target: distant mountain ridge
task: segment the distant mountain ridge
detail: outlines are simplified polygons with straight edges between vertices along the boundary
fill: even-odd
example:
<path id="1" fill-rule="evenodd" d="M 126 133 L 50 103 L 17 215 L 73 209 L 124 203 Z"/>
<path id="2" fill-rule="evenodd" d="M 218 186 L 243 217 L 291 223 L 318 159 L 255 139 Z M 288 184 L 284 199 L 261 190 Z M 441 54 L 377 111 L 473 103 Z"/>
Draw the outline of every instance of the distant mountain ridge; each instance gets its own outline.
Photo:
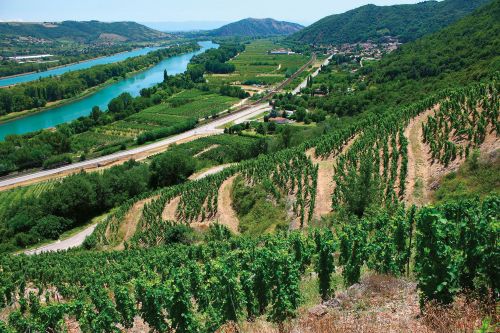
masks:
<path id="1" fill-rule="evenodd" d="M 147 41 L 168 38 L 172 35 L 155 30 L 134 22 L 115 22 L 109 23 L 97 21 L 65 21 L 61 22 L 28 23 L 10 22 L 0 23 L 0 34 L 3 37 L 30 37 L 49 40 L 68 40 L 85 43 L 103 41 Z"/>
<path id="2" fill-rule="evenodd" d="M 241 36 L 260 37 L 281 35 L 279 36 L 290 35 L 304 28 L 302 25 L 295 23 L 279 21 L 270 18 L 262 19 L 248 18 L 239 21 L 222 26 L 223 27 L 207 32 L 211 36 L 221 37 L 232 36 Z"/>
<path id="3" fill-rule="evenodd" d="M 366 5 L 341 14 L 331 15 L 296 33 L 290 38 L 296 41 L 313 44 L 335 44 L 359 42 L 377 38 L 386 35 L 399 36 L 401 41 L 406 42 L 414 40 L 425 35 L 439 30 L 465 16 L 491 0 L 444 0 L 442 1 L 428 1 L 415 4 L 386 6 Z"/>

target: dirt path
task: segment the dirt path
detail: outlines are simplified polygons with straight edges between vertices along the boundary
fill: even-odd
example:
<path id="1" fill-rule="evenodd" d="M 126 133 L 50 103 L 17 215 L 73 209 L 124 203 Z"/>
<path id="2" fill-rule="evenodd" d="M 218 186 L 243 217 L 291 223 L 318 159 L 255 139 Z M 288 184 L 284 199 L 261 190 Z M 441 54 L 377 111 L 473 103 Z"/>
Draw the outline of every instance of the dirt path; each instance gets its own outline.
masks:
<path id="1" fill-rule="evenodd" d="M 194 155 L 192 156 L 195 158 L 196 158 L 211 150 L 212 150 L 220 146 L 221 145 L 215 144 L 213 145 L 212 145 L 206 148 Z"/>
<path id="2" fill-rule="evenodd" d="M 422 123 L 426 121 L 428 117 L 434 115 L 440 106 L 436 106 L 411 120 L 404 133 L 405 137 L 409 140 L 408 159 L 408 171 L 405 198 L 405 202 L 411 205 L 413 204 L 420 206 L 430 203 L 431 199 L 431 193 L 439 187 L 439 184 L 443 176 L 455 171 L 465 162 L 466 158 L 458 156 L 455 160 L 451 161 L 447 167 L 436 161 L 432 161 L 430 149 L 423 141 Z M 488 128 L 487 134 L 485 140 L 479 148 L 482 156 L 488 155 L 500 150 L 500 142 L 495 133 L 491 133 L 491 128 Z"/>
<path id="3" fill-rule="evenodd" d="M 158 198 L 158 195 L 150 198 L 139 201 L 135 203 L 126 215 L 123 222 L 121 224 L 118 233 L 119 237 L 123 236 L 121 243 L 114 250 L 125 250 L 125 242 L 129 240 L 136 233 L 137 227 L 139 221 L 142 216 L 143 210 L 145 205 Z"/>
<path id="4" fill-rule="evenodd" d="M 231 163 L 229 164 L 225 164 L 214 167 L 207 170 L 201 171 L 190 176 L 188 180 L 199 180 L 204 178 L 210 175 L 212 175 L 222 171 L 223 170 L 236 164 L 237 163 Z"/>
<path id="5" fill-rule="evenodd" d="M 334 173 L 334 168 L 338 155 L 331 155 L 326 158 L 316 157 L 315 154 L 315 147 L 306 152 L 306 155 L 310 157 L 313 163 L 318 164 L 318 181 L 313 218 L 318 220 L 323 216 L 332 212 L 332 197 L 335 186 L 335 182 L 333 181 Z M 343 148 L 341 154 L 343 154 L 348 151 L 357 138 L 356 136 L 349 140 L 347 144 Z"/>
<path id="6" fill-rule="evenodd" d="M 180 197 L 175 197 L 177 198 L 172 199 L 165 207 L 162 214 L 162 220 L 165 221 L 176 221 L 176 213 L 178 206 L 180 202 Z"/>
<path id="7" fill-rule="evenodd" d="M 405 200 L 408 204 L 420 206 L 427 204 L 429 200 L 427 186 L 429 182 L 430 174 L 431 157 L 423 142 L 422 124 L 432 115 L 436 112 L 437 107 L 435 107 L 422 113 L 418 116 L 412 119 L 404 132 L 404 135 L 409 142 L 408 157 L 408 175 L 407 173 Z"/>
<path id="8" fill-rule="evenodd" d="M 235 180 L 237 176 L 233 176 L 224 181 L 219 190 L 218 201 L 218 222 L 223 225 L 229 228 L 233 233 L 238 233 L 239 221 L 237 215 L 232 206 L 231 192 Z"/>

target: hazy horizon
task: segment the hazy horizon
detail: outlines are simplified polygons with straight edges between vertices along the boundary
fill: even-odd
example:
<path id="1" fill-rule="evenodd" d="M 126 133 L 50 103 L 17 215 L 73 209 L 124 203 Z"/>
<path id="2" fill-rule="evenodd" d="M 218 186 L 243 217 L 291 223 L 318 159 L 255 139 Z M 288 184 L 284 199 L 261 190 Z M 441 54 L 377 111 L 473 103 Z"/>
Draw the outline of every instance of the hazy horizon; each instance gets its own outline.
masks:
<path id="1" fill-rule="evenodd" d="M 26 0 L 22 1 L 0 0 L 0 22 L 45 22 L 71 20 L 85 21 L 96 20 L 108 22 L 115 21 L 132 21 L 146 23 L 150 26 L 158 23 L 171 25 L 174 30 L 176 24 L 183 27 L 182 29 L 203 29 L 196 26 L 206 26 L 211 29 L 227 23 L 250 17 L 259 18 L 269 18 L 298 23 L 304 25 L 308 25 L 328 15 L 341 13 L 370 3 L 378 5 L 385 5 L 404 4 L 421 2 L 421 0 L 354 0 L 347 3 L 325 3 L 321 0 L 309 0 L 305 6 L 304 2 L 279 0 L 271 2 L 264 0 L 256 0 L 236 5 L 231 0 L 216 0 L 208 2 L 201 0 L 186 0 L 182 2 L 155 0 L 132 1 L 116 0 L 88 0 L 84 2 L 71 2 L 64 0 Z"/>

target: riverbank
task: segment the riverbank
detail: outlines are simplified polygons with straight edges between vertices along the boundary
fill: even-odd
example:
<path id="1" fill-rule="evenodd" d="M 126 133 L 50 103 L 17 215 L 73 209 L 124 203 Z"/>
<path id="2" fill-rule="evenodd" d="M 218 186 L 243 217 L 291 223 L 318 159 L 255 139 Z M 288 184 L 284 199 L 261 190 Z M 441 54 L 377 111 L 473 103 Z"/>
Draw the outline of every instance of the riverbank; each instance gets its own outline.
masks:
<path id="1" fill-rule="evenodd" d="M 0 116 L 0 125 L 29 116 L 36 114 L 45 112 L 55 108 L 63 106 L 81 100 L 90 96 L 96 93 L 110 85 L 127 79 L 141 73 L 146 71 L 152 68 L 162 61 L 179 55 L 176 55 L 171 57 L 162 59 L 157 63 L 152 64 L 146 67 L 139 70 L 133 71 L 126 74 L 125 77 L 113 78 L 99 85 L 89 88 L 77 95 L 69 98 L 57 101 L 47 103 L 44 107 L 10 113 L 2 116 Z M 114 54 L 116 55 L 120 53 Z M 90 115 L 90 109 L 89 112 Z"/>
<path id="2" fill-rule="evenodd" d="M 40 74 L 48 71 L 71 66 L 101 59 L 106 57 L 110 57 L 125 53 L 134 51 L 139 49 L 141 48 L 132 48 L 132 49 L 115 53 L 110 54 L 86 59 L 82 60 L 61 65 L 60 65 L 49 67 L 45 70 L 41 71 L 37 71 L 25 72 L 17 74 L 6 76 L 0 76 L 0 80 L 13 78 L 40 73 Z M 18 85 L 16 84 L 12 84 L 14 85 L 4 86 L 0 87 L 0 88 L 4 88 L 13 86 Z M 18 83 L 18 84 L 22 84 L 23 83 Z"/>
<path id="3" fill-rule="evenodd" d="M 48 71 L 56 70 L 62 68 L 78 65 L 108 57 L 112 57 L 117 56 L 121 54 L 130 53 L 142 49 L 146 47 L 162 49 L 160 48 L 167 48 L 172 45 L 154 45 L 152 46 L 138 47 L 132 48 L 129 50 L 113 53 L 96 57 L 89 58 L 82 60 L 61 65 L 50 67 L 43 71 L 35 71 L 27 72 L 6 76 L 0 76 L 0 81 L 5 79 L 9 79 L 19 77 L 36 74 L 42 74 Z M 15 85 L 25 83 L 25 82 L 18 83 L 6 86 L 0 86 L 0 89 L 15 86 Z M 59 76 L 63 74 L 61 74 L 54 76 Z M 31 82 L 30 80 L 26 82 Z"/>
<path id="4" fill-rule="evenodd" d="M 94 94 L 108 86 L 114 83 L 121 81 L 114 78 L 113 78 L 97 86 L 87 89 L 78 95 L 73 97 L 57 101 L 46 103 L 48 104 L 44 107 L 21 111 L 7 114 L 0 117 L 0 124 L 5 124 L 15 120 L 36 114 L 48 111 L 55 108 L 59 107 L 81 100 Z M 139 71 L 132 72 L 129 74 L 136 74 L 140 72 L 144 71 L 150 68 L 149 67 Z"/>

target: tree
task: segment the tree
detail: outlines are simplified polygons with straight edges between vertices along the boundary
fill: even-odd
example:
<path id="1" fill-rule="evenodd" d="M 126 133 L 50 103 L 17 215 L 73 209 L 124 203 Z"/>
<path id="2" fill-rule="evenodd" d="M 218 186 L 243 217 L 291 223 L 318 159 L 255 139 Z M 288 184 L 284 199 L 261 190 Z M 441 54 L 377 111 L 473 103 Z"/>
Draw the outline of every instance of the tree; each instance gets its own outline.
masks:
<path id="1" fill-rule="evenodd" d="M 319 245 L 319 256 L 317 264 L 317 270 L 319 278 L 319 289 L 321 296 L 323 300 L 327 300 L 330 296 L 332 291 L 331 284 L 331 274 L 335 271 L 334 260 L 334 256 L 333 258 L 335 248 L 333 240 L 333 236 L 330 230 L 328 230 L 321 234 L 320 234 L 318 247 Z"/>
<path id="2" fill-rule="evenodd" d="M 195 170 L 195 161 L 191 156 L 181 152 L 169 152 L 161 155 L 153 159 L 150 168 L 151 173 L 150 184 L 154 187 L 162 187 L 180 183 L 185 181 Z"/>
<path id="3" fill-rule="evenodd" d="M 297 122 L 303 122 L 306 117 L 307 113 L 305 109 L 303 108 L 298 108 L 296 112 L 295 110 L 295 118 Z"/>
<path id="4" fill-rule="evenodd" d="M 266 131 L 263 124 L 261 123 L 260 123 L 257 128 L 256 131 L 258 134 L 265 135 L 266 133 Z"/>
<path id="5" fill-rule="evenodd" d="M 291 126 L 283 126 L 280 132 L 280 136 L 279 136 L 281 144 L 283 148 L 289 148 L 291 145 L 292 135 L 293 135 Z"/>
<path id="6" fill-rule="evenodd" d="M 99 106 L 94 106 L 92 109 L 90 117 L 95 121 L 95 122 L 99 120 L 100 116 L 102 115 L 102 111 L 100 110 Z"/>

